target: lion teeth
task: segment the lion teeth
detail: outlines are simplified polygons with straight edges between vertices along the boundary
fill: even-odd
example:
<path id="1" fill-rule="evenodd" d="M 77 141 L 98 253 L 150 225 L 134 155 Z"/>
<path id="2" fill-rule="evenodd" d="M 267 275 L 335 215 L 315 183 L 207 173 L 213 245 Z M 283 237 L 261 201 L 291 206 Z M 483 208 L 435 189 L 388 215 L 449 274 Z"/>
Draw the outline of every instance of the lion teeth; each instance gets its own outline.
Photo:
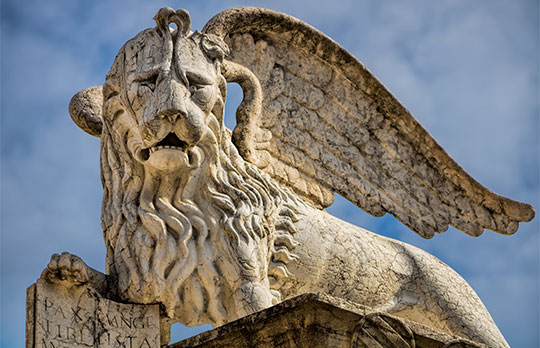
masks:
<path id="1" fill-rule="evenodd" d="M 150 152 L 151 154 L 155 152 L 156 151 L 163 149 L 171 149 L 182 150 L 182 148 L 177 146 L 169 145 L 161 145 L 159 146 L 155 146 L 150 148 Z"/>

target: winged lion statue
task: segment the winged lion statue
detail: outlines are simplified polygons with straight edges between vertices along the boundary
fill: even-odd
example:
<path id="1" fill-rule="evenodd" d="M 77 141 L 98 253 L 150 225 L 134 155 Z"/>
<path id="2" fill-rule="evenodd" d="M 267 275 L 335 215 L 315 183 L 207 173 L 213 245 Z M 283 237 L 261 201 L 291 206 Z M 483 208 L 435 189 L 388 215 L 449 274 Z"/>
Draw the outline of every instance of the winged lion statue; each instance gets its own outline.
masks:
<path id="1" fill-rule="evenodd" d="M 323 34 L 303 22 L 285 14 L 258 8 L 235 8 L 219 13 L 200 31 L 191 31 L 188 11 L 163 8 L 155 16 L 156 27 L 143 30 L 121 48 L 103 85 L 78 92 L 70 104 L 71 117 L 84 131 L 101 138 L 101 172 L 103 187 L 102 225 L 107 249 L 106 276 L 94 271 L 73 254 L 54 255 L 42 277 L 54 281 L 69 274 L 73 282 L 106 281 L 119 298 L 133 303 L 160 303 L 166 316 L 187 325 L 223 324 L 306 292 L 323 292 L 494 347 L 508 346 L 478 296 L 458 274 L 429 254 L 417 248 L 346 223 L 324 212 L 338 193 L 375 217 L 389 213 L 425 239 L 447 230 L 450 225 L 476 238 L 486 229 L 510 236 L 518 229 L 518 223 L 531 220 L 535 214 L 532 206 L 497 195 L 474 180 L 446 153 L 405 108 L 356 58 Z M 223 123 L 228 81 L 239 83 L 245 96 L 236 113 L 237 126 L 230 132 Z"/>

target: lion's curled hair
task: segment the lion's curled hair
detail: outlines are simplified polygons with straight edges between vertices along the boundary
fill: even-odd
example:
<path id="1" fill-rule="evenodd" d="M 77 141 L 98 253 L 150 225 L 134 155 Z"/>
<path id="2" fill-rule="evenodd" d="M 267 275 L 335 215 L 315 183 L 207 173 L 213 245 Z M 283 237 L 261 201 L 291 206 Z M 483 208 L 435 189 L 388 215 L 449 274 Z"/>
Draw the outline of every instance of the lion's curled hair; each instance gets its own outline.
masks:
<path id="1" fill-rule="evenodd" d="M 173 191 L 158 178 L 150 178 L 143 165 L 134 159 L 131 151 L 138 136 L 135 117 L 124 94 L 123 61 L 121 49 L 108 75 L 104 90 L 104 126 L 101 138 L 101 168 L 104 191 L 102 211 L 102 221 L 107 250 L 107 272 L 117 285 L 117 293 L 122 299 L 135 302 L 160 303 L 168 316 L 182 319 L 185 325 L 205 323 L 221 324 L 230 319 L 230 315 L 237 308 L 227 308 L 224 299 L 233 295 L 236 285 L 231 281 L 240 277 L 269 285 L 274 295 L 279 297 L 279 289 L 288 274 L 286 261 L 295 258 L 291 251 L 295 244 L 290 237 L 293 232 L 294 208 L 290 203 L 298 201 L 295 197 L 271 181 L 269 177 L 257 168 L 243 160 L 230 140 L 230 132 L 223 127 L 223 106 L 211 115 L 210 130 L 194 150 L 202 164 L 177 181 Z M 271 259 L 274 252 L 286 253 L 278 262 Z M 225 89 L 221 88 L 222 105 L 225 98 Z"/>

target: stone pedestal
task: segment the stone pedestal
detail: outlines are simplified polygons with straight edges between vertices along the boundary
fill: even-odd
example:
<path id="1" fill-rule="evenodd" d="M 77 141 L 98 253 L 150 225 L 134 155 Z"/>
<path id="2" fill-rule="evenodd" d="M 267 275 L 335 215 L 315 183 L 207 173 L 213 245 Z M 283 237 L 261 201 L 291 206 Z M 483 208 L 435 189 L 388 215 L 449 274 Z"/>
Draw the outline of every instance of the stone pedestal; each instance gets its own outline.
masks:
<path id="1" fill-rule="evenodd" d="M 408 348 L 476 348 L 485 346 L 437 331 L 423 325 L 383 313 L 375 312 L 370 308 L 322 294 L 305 294 L 262 311 L 245 317 L 218 328 L 162 348 L 236 348 L 243 347 L 272 348 L 276 347 L 285 348 L 340 348 L 385 348 L 389 347 Z M 160 326 L 164 326 L 157 305 L 144 305 L 120 303 L 107 298 L 88 285 L 68 287 L 57 286 L 40 279 L 27 290 L 27 321 L 26 348 L 105 348 L 112 347 L 135 348 L 159 348 L 160 342 L 168 342 L 168 326 L 160 331 Z"/>
<path id="2" fill-rule="evenodd" d="M 89 285 L 74 286 L 69 288 L 51 284 L 40 278 L 36 283 L 28 288 L 27 295 L 26 348 L 87 348 L 92 347 L 99 348 L 114 347 L 137 348 L 149 348 L 160 347 L 160 321 L 158 305 L 142 305 L 121 303 L 105 298 Z"/>
<path id="3" fill-rule="evenodd" d="M 170 348 L 232 348 L 245 347 L 272 348 L 276 347 L 285 348 L 325 348 L 332 347 L 363 348 L 382 347 L 417 348 L 473 348 L 484 347 L 482 345 L 440 332 L 419 324 L 382 313 L 377 313 L 366 307 L 324 295 L 305 294 L 260 312 L 248 316 L 213 330 L 168 346 Z"/>

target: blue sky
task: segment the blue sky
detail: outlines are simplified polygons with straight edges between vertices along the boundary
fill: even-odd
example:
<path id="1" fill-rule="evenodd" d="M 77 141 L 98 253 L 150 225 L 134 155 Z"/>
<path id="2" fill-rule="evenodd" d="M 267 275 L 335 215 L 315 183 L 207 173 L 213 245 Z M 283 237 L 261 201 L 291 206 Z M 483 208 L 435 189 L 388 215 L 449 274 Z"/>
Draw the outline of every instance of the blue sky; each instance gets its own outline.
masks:
<path id="1" fill-rule="evenodd" d="M 105 251 L 100 224 L 101 186 L 99 176 L 99 139 L 89 136 L 72 123 L 67 112 L 68 101 L 78 90 L 102 83 L 116 53 L 123 43 L 141 30 L 154 25 L 152 18 L 160 7 L 186 8 L 192 15 L 193 29 L 201 29 L 205 22 L 222 9 L 239 6 L 261 6 L 285 12 L 303 20 L 329 35 L 363 62 L 415 116 L 460 165 L 485 186 L 500 194 L 539 206 L 539 5 L 537 1 L 514 0 L 380 1 L 375 0 L 291 1 L 146 1 L 2 0 L 1 11 L 1 306 L 0 338 L 2 347 L 19 347 L 24 345 L 25 289 L 37 279 L 52 253 L 66 251 L 80 255 L 91 267 L 104 270 Z M 537 347 L 539 343 L 539 218 L 522 225 L 514 236 L 504 236 L 488 231 L 476 240 L 453 229 L 430 240 L 423 240 L 391 217 L 373 218 L 339 197 L 329 211 L 346 220 L 376 232 L 414 244 L 432 253 L 458 271 L 479 294 L 512 347 Z M 177 340 L 193 332 L 176 325 L 173 336 Z M 240 96 L 233 92 L 227 110 L 229 118 Z"/>

